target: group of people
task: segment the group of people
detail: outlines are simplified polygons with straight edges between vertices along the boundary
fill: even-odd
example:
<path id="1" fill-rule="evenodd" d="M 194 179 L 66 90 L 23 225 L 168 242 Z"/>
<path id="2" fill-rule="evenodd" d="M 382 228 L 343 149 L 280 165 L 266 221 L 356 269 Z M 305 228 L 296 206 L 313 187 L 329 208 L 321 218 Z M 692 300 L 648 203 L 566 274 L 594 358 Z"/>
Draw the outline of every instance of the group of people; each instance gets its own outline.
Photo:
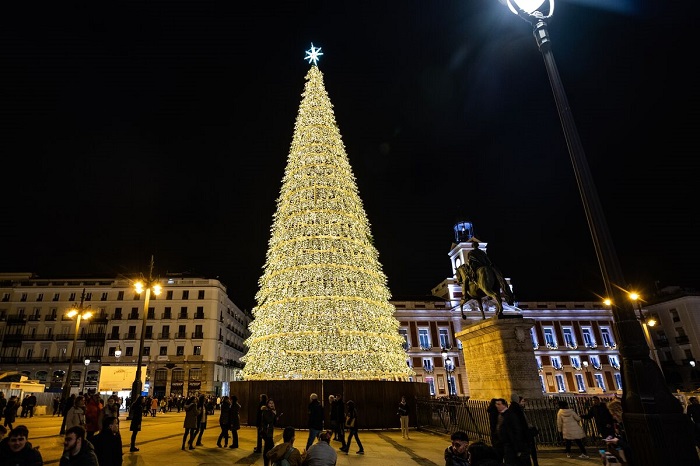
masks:
<path id="1" fill-rule="evenodd" d="M 185 402 L 183 407 L 185 414 L 185 418 L 183 423 L 184 431 L 181 449 L 185 451 L 187 443 L 188 450 L 193 450 L 197 446 L 203 446 L 202 439 L 205 429 L 206 431 L 208 417 L 211 412 L 208 405 L 210 398 L 203 394 L 198 396 L 189 396 Z M 221 431 L 217 440 L 217 447 L 222 448 L 238 448 L 238 431 L 240 428 L 240 411 L 241 407 L 238 402 L 238 398 L 235 395 L 230 397 L 224 396 L 220 401 L 220 406 L 221 412 L 219 418 L 219 424 Z M 229 437 L 232 441 L 229 447 Z M 225 444 L 222 446 L 222 439 Z"/>

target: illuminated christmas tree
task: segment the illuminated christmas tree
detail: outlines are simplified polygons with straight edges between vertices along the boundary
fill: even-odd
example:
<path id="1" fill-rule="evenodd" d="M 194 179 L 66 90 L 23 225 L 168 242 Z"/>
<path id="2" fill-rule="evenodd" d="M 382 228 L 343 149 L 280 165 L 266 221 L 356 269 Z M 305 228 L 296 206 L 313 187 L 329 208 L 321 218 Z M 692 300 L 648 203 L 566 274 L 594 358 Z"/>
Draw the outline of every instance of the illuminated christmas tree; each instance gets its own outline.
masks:
<path id="1" fill-rule="evenodd" d="M 312 65 L 307 75 L 287 164 L 273 220 L 269 245 L 253 313 L 254 319 L 250 326 L 251 336 L 244 342 L 249 348 L 245 361 L 244 378 L 248 380 L 300 379 L 406 380 L 414 373 L 407 365 L 393 305 L 389 304 L 390 294 L 362 203 L 323 80 L 323 75 L 316 65 L 321 50 L 313 45 L 306 58 Z"/>

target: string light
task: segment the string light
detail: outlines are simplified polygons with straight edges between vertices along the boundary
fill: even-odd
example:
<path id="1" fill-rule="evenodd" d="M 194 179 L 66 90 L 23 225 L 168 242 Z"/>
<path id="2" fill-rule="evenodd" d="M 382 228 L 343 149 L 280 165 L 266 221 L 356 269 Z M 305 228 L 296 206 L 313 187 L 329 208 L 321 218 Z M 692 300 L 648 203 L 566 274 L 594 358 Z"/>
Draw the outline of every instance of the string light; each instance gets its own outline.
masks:
<path id="1" fill-rule="evenodd" d="M 323 80 L 323 75 L 317 66 L 312 66 L 308 73 L 295 125 L 295 129 L 275 213 L 265 262 L 250 326 L 251 336 L 244 342 L 250 349 L 243 358 L 246 364 L 243 375 L 248 380 L 300 379 L 406 380 L 415 373 L 407 366 L 402 337 L 398 333 L 399 322 L 393 317 L 395 309 L 389 302 L 390 294 L 355 180 Z"/>

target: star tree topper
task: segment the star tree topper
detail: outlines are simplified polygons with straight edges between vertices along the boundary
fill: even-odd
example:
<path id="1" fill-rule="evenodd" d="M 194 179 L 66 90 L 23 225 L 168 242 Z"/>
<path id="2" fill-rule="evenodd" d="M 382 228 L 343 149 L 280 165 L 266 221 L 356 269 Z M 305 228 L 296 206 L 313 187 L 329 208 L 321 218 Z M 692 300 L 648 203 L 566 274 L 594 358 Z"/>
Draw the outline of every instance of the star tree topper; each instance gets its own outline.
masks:
<path id="1" fill-rule="evenodd" d="M 313 46 L 313 43 L 311 43 L 311 48 L 305 52 L 306 54 L 305 60 L 309 60 L 309 64 L 314 64 L 312 65 L 316 66 L 320 56 L 324 54 L 321 51 L 321 47 L 317 48 Z"/>

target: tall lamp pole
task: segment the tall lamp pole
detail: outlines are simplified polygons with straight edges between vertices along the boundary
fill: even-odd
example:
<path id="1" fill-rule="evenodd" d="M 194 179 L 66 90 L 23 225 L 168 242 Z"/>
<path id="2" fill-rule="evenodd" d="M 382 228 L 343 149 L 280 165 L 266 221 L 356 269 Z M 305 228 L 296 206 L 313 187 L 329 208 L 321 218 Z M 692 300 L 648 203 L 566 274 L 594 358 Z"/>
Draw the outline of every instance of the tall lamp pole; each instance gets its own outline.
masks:
<path id="1" fill-rule="evenodd" d="M 76 317 L 74 333 L 68 369 L 65 382 L 62 390 L 62 394 L 61 398 L 64 406 L 70 395 L 72 370 L 80 324 L 83 319 L 88 320 L 92 315 L 92 311 L 88 308 L 83 307 L 86 293 L 85 287 L 81 294 L 80 304 L 70 309 L 65 315 L 70 318 Z M 60 431 L 60 435 L 65 434 L 65 417 L 64 415 Z"/>
<path id="2" fill-rule="evenodd" d="M 145 291 L 144 311 L 143 311 L 141 331 L 136 373 L 134 381 L 132 385 L 131 398 L 131 403 L 134 403 L 136 399 L 142 392 L 143 385 L 141 380 L 142 376 L 142 363 L 145 334 L 151 290 L 155 296 L 160 295 L 162 289 L 157 279 L 153 279 L 152 275 L 154 264 L 154 258 L 151 256 L 148 278 L 143 278 L 134 284 L 135 291 L 139 294 Z"/>
<path id="3" fill-rule="evenodd" d="M 554 14 L 554 0 L 548 0 L 549 10 L 546 16 L 541 10 L 546 0 L 500 0 L 521 18 L 530 23 L 538 46 L 544 60 L 563 130 L 607 295 L 612 298 L 612 314 L 622 362 L 624 421 L 628 438 L 635 453 L 635 464 L 653 466 L 664 464 L 700 465 L 700 460 L 695 449 L 692 427 L 683 413 L 681 403 L 670 393 L 659 366 L 649 358 L 649 349 L 633 308 L 623 288 L 625 283 L 620 264 L 610 236 L 607 224 L 579 137 L 573 117 L 554 59 L 546 21 Z"/>

